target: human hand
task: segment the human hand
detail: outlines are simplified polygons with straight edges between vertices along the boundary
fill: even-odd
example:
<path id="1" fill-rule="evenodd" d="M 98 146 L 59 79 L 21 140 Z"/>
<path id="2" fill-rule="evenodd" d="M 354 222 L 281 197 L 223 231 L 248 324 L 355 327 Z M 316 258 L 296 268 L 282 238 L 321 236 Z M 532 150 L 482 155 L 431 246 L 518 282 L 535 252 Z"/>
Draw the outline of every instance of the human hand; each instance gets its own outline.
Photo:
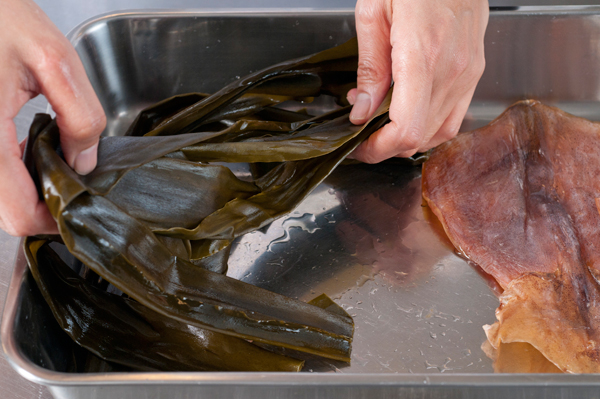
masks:
<path id="1" fill-rule="evenodd" d="M 391 121 L 359 146 L 351 156 L 364 162 L 375 163 L 394 156 L 403 157 L 411 156 L 418 151 L 424 151 L 452 138 L 457 134 L 485 66 L 483 40 L 489 14 L 488 0 L 358 0 L 356 7 L 356 25 L 359 49 L 359 59 L 357 88 L 348 92 L 348 101 L 354 105 L 349 119 L 356 124 L 365 123 L 381 103 L 388 91 L 393 78 L 394 85 L 389 114 Z"/>
<path id="2" fill-rule="evenodd" d="M 13 119 L 27 101 L 41 93 L 45 95 L 56 113 L 56 118 L 61 134 L 61 146 L 67 163 L 81 174 L 89 173 L 96 165 L 98 139 L 106 124 L 104 112 L 89 82 L 81 62 L 73 47 L 32 0 L 4 0 L 0 14 L 0 135 L 2 142 L 0 161 L 0 228 L 15 236 L 57 233 L 57 227 L 44 202 L 40 201 L 34 184 L 22 160 L 23 147 L 19 145 Z"/>

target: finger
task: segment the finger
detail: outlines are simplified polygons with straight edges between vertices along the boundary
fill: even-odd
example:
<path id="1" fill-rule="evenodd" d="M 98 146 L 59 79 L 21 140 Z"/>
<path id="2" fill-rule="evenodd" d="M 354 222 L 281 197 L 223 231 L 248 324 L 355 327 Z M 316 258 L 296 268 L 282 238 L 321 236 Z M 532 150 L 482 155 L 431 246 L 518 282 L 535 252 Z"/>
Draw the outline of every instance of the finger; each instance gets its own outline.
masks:
<path id="1" fill-rule="evenodd" d="M 25 151 L 27 142 L 27 139 L 23 139 L 19 144 L 19 148 L 21 152 L 21 159 L 23 159 L 23 155 Z"/>
<path id="2" fill-rule="evenodd" d="M 449 140 L 455 137 L 459 131 L 461 125 L 467 112 L 475 90 L 473 89 L 457 102 L 455 107 L 439 129 L 429 141 L 419 148 L 420 153 L 426 151 L 439 145 L 444 142 Z"/>
<path id="3" fill-rule="evenodd" d="M 33 51 L 25 61 L 39 85 L 39 89 L 47 98 L 56 113 L 56 117 L 61 136 L 61 146 L 67 163 L 80 174 L 87 174 L 93 170 L 97 161 L 97 148 L 99 137 L 106 125 L 106 119 L 101 105 L 88 79 L 82 64 L 77 54 L 65 39 L 57 42 L 47 43 L 43 48 L 37 47 L 39 51 Z"/>
<path id="4" fill-rule="evenodd" d="M 353 106 L 356 100 L 357 89 L 355 88 L 353 89 L 351 89 L 347 94 L 347 98 L 348 102 Z"/>
<path id="5" fill-rule="evenodd" d="M 471 101 L 475 89 L 473 88 L 470 92 L 466 94 L 459 100 L 452 98 L 447 99 L 446 104 L 441 108 L 445 109 L 454 106 L 449 113 L 446 111 L 438 110 L 437 113 L 442 114 L 442 112 L 449 114 L 441 124 L 436 122 L 434 126 L 437 126 L 437 131 L 433 134 L 427 140 L 422 146 L 418 148 L 417 152 L 424 152 L 441 144 L 455 137 L 459 131 Z M 408 157 L 414 155 L 415 151 L 410 149 L 409 151 L 399 152 L 395 157 Z M 435 119 L 434 114 L 430 118 Z M 436 113 L 432 112 L 430 115 Z"/>
<path id="6" fill-rule="evenodd" d="M 374 1 L 358 0 L 356 8 L 356 27 L 358 40 L 359 56 L 357 75 L 357 87 L 354 97 L 355 101 L 349 119 L 356 124 L 365 123 L 373 114 L 384 98 L 391 84 L 391 64 L 390 23 L 388 16 L 391 16 L 390 2 L 381 0 Z"/>
<path id="7" fill-rule="evenodd" d="M 429 114 L 433 77 L 431 73 L 424 68 L 425 62 L 422 54 L 406 48 L 400 44 L 394 47 L 394 87 L 389 112 L 391 121 L 381 129 L 373 134 L 354 151 L 352 157 L 367 163 L 376 163 L 395 156 L 401 153 L 411 155 L 415 153 L 422 143 L 425 132 L 426 122 Z"/>
<path id="8" fill-rule="evenodd" d="M 0 195 L 1 222 L 3 229 L 13 236 L 22 236 L 38 234 L 56 234 L 58 230 L 56 223 L 50 214 L 45 203 L 39 200 L 38 193 L 32 180 L 24 164 L 21 160 L 21 151 L 16 138 L 16 129 L 12 119 L 3 118 L 0 124 L 0 131 L 3 137 L 2 155 L 0 157 Z"/>

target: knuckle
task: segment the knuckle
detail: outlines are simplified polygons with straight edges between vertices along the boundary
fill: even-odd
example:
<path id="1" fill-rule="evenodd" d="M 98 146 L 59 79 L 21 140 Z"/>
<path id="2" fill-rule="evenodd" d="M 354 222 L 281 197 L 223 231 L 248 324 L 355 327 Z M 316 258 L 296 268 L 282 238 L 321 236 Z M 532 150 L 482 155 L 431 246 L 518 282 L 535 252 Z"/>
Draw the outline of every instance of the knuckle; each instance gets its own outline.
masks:
<path id="1" fill-rule="evenodd" d="M 67 129 L 61 130 L 61 136 L 68 140 L 74 140 L 80 142 L 85 146 L 95 143 L 100 135 L 106 127 L 107 121 L 106 117 L 103 111 L 89 110 L 87 113 L 78 117 L 69 119 L 68 121 L 62 121 Z"/>
<path id="2" fill-rule="evenodd" d="M 457 15 L 453 9 L 449 8 L 443 8 L 439 9 L 436 15 L 435 22 L 436 30 L 442 32 L 448 32 L 452 31 L 457 24 Z"/>
<path id="3" fill-rule="evenodd" d="M 384 160 L 384 159 L 373 153 L 371 152 L 367 152 L 369 153 L 364 153 L 361 158 L 364 163 L 371 164 L 375 164 L 380 162 Z"/>
<path id="4" fill-rule="evenodd" d="M 458 54 L 455 60 L 454 65 L 455 73 L 461 75 L 466 72 L 470 70 L 474 65 L 473 61 L 474 61 L 472 53 L 465 49 L 462 49 Z"/>
<path id="5" fill-rule="evenodd" d="M 447 141 L 452 139 L 458 134 L 461 124 L 462 123 L 456 123 L 452 125 L 451 125 L 444 131 L 440 132 L 440 137 L 443 141 Z"/>
<path id="6" fill-rule="evenodd" d="M 421 144 L 423 134 L 422 129 L 415 127 L 410 127 L 406 130 L 405 134 L 400 137 L 401 141 L 398 145 L 402 147 L 411 150 L 415 150 L 419 148 Z"/>
<path id="7" fill-rule="evenodd" d="M 106 128 L 107 120 L 105 114 L 102 112 L 97 112 L 89 118 L 88 126 L 84 130 L 84 136 L 89 137 L 96 139 L 102 132 Z"/>
<path id="8" fill-rule="evenodd" d="M 454 31 L 453 27 L 456 23 L 454 16 L 450 13 L 440 15 L 436 16 L 435 23 L 435 28 L 430 29 L 421 39 L 423 42 L 423 48 L 427 57 L 428 61 L 434 65 L 442 59 L 448 50 L 448 32 Z"/>
<path id="9" fill-rule="evenodd" d="M 381 14 L 377 2 L 369 1 L 358 1 L 356 8 L 356 14 L 355 18 L 357 24 L 365 26 L 369 26 L 377 24 L 381 22 Z"/>
<path id="10" fill-rule="evenodd" d="M 65 44 L 63 40 L 45 40 L 37 45 L 39 46 L 37 53 L 38 55 L 38 67 L 42 70 L 53 71 L 62 74 L 63 72 L 63 67 L 65 60 L 71 56 L 71 49 L 69 45 Z"/>
<path id="11" fill-rule="evenodd" d="M 410 157 L 416 154 L 418 151 L 417 149 L 413 149 L 401 153 L 396 156 L 407 158 L 405 157 Z"/>
<path id="12" fill-rule="evenodd" d="M 478 81 L 485 69 L 485 60 L 482 54 L 480 55 L 466 47 L 461 48 L 455 55 L 450 74 L 451 78 L 455 79 L 462 76 L 469 81 Z"/>
<path id="13" fill-rule="evenodd" d="M 473 73 L 474 67 L 474 61 L 472 53 L 466 48 L 462 47 L 456 52 L 452 58 L 451 64 L 449 68 L 448 77 L 451 80 L 455 80 L 462 76 L 470 78 Z"/>
<path id="14" fill-rule="evenodd" d="M 383 70 L 380 66 L 375 63 L 374 57 L 366 55 L 368 56 L 362 57 L 359 61 L 357 72 L 357 77 L 358 81 L 363 83 L 370 84 L 375 84 L 380 82 L 388 77 L 390 73 Z"/>
<path id="15" fill-rule="evenodd" d="M 477 81 L 482 76 L 485 70 L 486 64 L 485 58 L 482 56 L 478 58 L 478 63 L 477 61 L 476 65 L 475 73 Z"/>
<path id="16" fill-rule="evenodd" d="M 379 162 L 385 159 L 381 154 L 380 147 L 377 142 L 379 137 L 378 132 L 373 136 L 372 136 L 361 144 L 357 149 L 355 158 L 365 163 L 370 164 L 374 164 Z"/>
<path id="17" fill-rule="evenodd" d="M 441 55 L 439 49 L 434 46 L 429 46 L 425 52 L 426 57 L 425 58 L 425 62 L 422 67 L 425 74 L 429 76 L 434 76 L 437 68 L 439 67 L 439 62 Z"/>
<path id="18" fill-rule="evenodd" d="M 31 222 L 30 218 L 18 218 L 9 216 L 2 218 L 4 230 L 11 236 L 20 237 L 31 235 L 36 233 L 34 227 Z"/>

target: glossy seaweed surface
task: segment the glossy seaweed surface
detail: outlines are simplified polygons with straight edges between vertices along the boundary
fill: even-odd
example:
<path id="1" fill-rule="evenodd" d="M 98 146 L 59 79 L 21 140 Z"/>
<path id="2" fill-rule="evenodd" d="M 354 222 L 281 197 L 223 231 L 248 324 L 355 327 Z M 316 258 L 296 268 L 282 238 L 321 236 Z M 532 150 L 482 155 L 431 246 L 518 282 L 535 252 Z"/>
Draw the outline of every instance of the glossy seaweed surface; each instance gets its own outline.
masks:
<path id="1" fill-rule="evenodd" d="M 78 176 L 62 159 L 56 122 L 46 115 L 38 115 L 31 128 L 29 168 L 59 228 L 60 238 L 28 238 L 25 249 L 31 271 L 56 319 L 74 341 L 104 359 L 142 370 L 300 370 L 302 362 L 287 355 L 302 353 L 349 362 L 353 330 L 352 318 L 327 298 L 319 297 L 307 304 L 225 276 L 230 245 L 235 238 L 264 226 L 292 211 L 356 146 L 388 121 L 389 96 L 368 124 L 356 126 L 349 121 L 350 108 L 345 99 L 346 92 L 356 84 L 357 46 L 354 40 L 317 54 L 278 64 L 240 79 L 213 94 L 193 93 L 169 98 L 142 111 L 125 136 L 100 139 L 98 167 L 88 176 Z M 122 296 L 99 290 L 68 268 L 48 244 L 48 240 L 62 242 L 85 266 L 123 292 Z M 319 96 L 332 96 L 340 107 L 321 115 L 309 115 L 305 110 L 291 111 L 280 105 L 286 102 L 310 102 Z M 250 164 L 251 176 L 236 176 L 227 166 L 230 162 Z"/>

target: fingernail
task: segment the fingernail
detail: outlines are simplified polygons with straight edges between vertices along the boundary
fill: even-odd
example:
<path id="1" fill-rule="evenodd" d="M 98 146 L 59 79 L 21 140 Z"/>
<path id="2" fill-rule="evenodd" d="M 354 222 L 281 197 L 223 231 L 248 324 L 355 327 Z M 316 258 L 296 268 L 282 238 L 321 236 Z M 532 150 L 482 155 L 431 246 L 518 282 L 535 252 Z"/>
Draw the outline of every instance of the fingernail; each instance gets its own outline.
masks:
<path id="1" fill-rule="evenodd" d="M 350 121 L 360 123 L 365 121 L 369 116 L 369 112 L 371 104 L 371 99 L 369 94 L 364 92 L 359 92 L 356 97 L 356 100 L 351 112 L 350 117 Z"/>
<path id="2" fill-rule="evenodd" d="M 95 168 L 97 161 L 97 154 L 98 142 L 92 146 L 84 150 L 76 156 L 74 163 L 73 168 L 77 173 L 81 175 L 85 175 L 91 172 Z"/>

